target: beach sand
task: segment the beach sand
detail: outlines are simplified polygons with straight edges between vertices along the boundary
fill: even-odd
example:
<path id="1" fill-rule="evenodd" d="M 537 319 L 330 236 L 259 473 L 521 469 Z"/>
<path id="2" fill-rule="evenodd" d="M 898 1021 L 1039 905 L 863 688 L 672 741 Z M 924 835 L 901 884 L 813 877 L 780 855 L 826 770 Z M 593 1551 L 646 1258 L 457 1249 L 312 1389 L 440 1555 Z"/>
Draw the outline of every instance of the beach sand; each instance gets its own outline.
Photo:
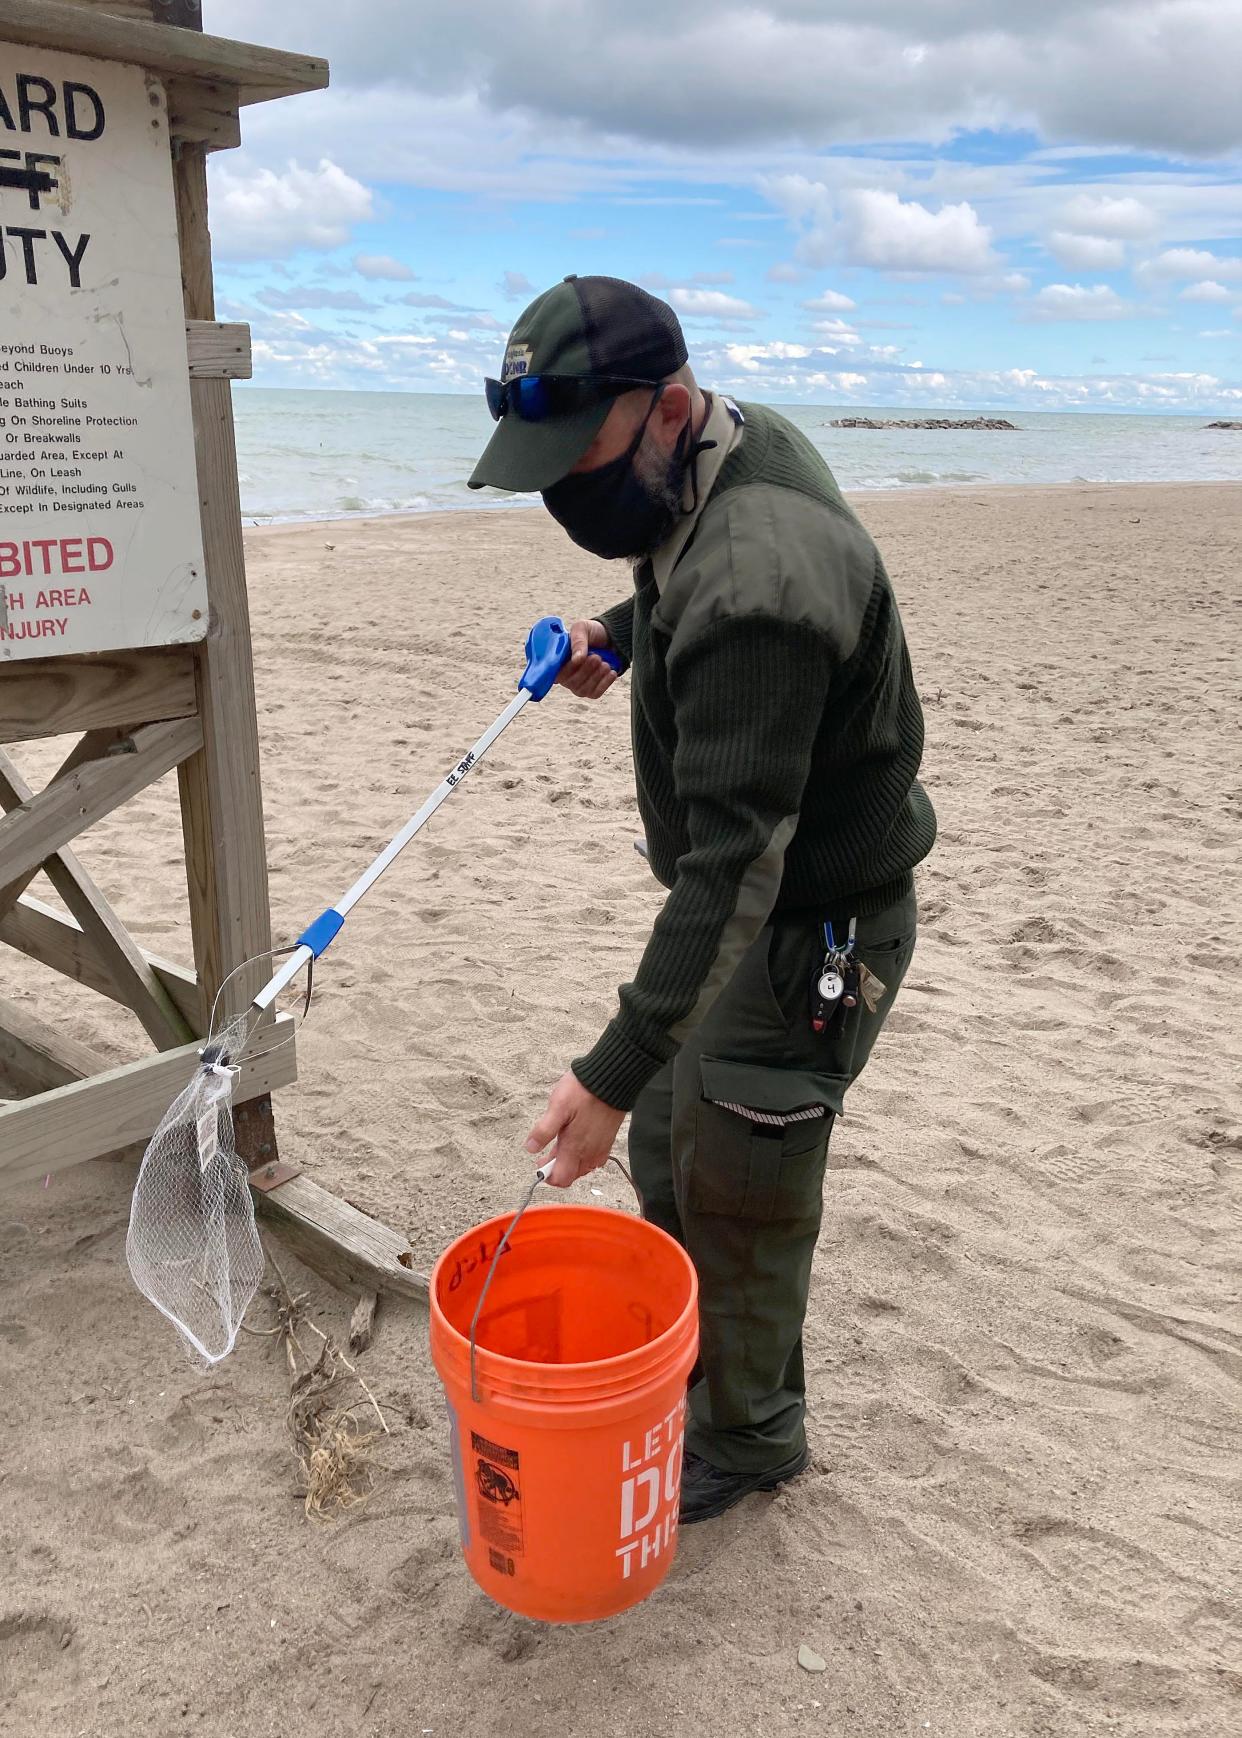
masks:
<path id="1" fill-rule="evenodd" d="M 923 934 L 905 989 L 833 1144 L 807 1334 L 813 1466 L 797 1483 L 684 1534 L 673 1576 L 644 1608 L 587 1630 L 544 1628 L 502 1613 L 472 1587 L 459 1561 L 444 1417 L 421 1308 L 387 1303 L 361 1367 L 392 1426 L 372 1500 L 333 1525 L 305 1519 L 284 1429 L 288 1376 L 271 1340 L 249 1338 L 209 1376 L 189 1367 L 170 1328 L 131 1288 L 122 1252 L 133 1166 L 102 1161 L 0 1199 L 0 1731 L 18 1738 L 316 1735 L 547 1738 L 822 1732 L 836 1738 L 1081 1738 L 1102 1733 L 1222 1736 L 1242 1719 L 1239 1570 L 1239 1252 L 1237 636 L 1240 491 L 1207 485 L 872 495 L 857 500 L 897 585 L 927 720 L 926 775 L 942 834 L 920 877 Z M 593 707 L 559 693 L 520 720 L 353 919 L 322 968 L 295 1084 L 276 1101 L 282 1153 L 365 1210 L 405 1230 L 425 1267 L 458 1231 L 520 1199 L 530 1167 L 520 1145 L 554 1078 L 598 1035 L 661 899 L 638 857 L 624 689 Z M 248 532 L 274 923 L 287 939 L 345 886 L 509 698 L 530 620 L 609 605 L 629 583 L 575 551 L 540 513 L 489 512 Z M 80 854 L 150 948 L 189 960 L 174 780 L 167 780 L 86 838 Z M 144 1051 L 136 1022 L 3 950 L 4 989 L 118 1061 Z M 316 1321 L 343 1338 L 353 1300 L 315 1282 Z M 37 783 L 65 746 L 39 743 L 18 756 Z M 797 1666 L 802 1641 L 828 1661 L 818 1676 Z M 598 1186 L 620 1206 L 626 1187 L 611 1170 Z"/>

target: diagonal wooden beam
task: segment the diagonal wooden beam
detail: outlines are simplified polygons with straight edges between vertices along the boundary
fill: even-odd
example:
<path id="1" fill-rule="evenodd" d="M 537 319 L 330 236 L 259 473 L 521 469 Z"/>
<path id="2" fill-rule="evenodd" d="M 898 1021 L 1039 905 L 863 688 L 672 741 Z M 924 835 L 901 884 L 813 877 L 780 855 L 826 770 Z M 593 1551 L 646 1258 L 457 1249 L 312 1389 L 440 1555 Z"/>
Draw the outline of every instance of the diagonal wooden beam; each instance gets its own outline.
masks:
<path id="1" fill-rule="evenodd" d="M 21 897 L 12 911 L 0 919 L 0 940 L 18 951 L 122 1005 L 132 1008 L 133 985 L 122 972 L 106 970 L 96 947 L 79 921 L 27 893 Z M 137 970 L 145 977 L 147 968 L 168 995 L 187 1026 L 187 1039 L 206 1030 L 199 985 L 194 973 L 139 946 Z M 54 862 L 74 861 L 68 849 Z"/>
<path id="2" fill-rule="evenodd" d="M 198 719 L 184 721 L 140 726 L 126 740 L 132 752 L 110 754 L 79 766 L 42 792 L 19 805 L 0 822 L 0 887 L 8 885 L 58 852 L 62 847 L 197 751 L 203 742 Z"/>
<path id="3" fill-rule="evenodd" d="M 115 987 L 115 997 L 135 1013 L 151 1040 L 163 1050 L 191 1040 L 202 1019 L 201 1009 L 190 1022 L 99 888 L 66 846 L 42 866 L 93 948 L 105 975 Z M 0 750 L 0 807 L 11 810 L 33 801 L 35 796 L 9 757 Z M 0 923 L 7 920 L 25 881 L 37 871 L 33 870 L 8 888 L 0 889 Z M 73 763 L 76 750 L 60 773 Z"/>
<path id="4" fill-rule="evenodd" d="M 34 1094 L 60 1087 L 106 1069 L 107 1062 L 89 1047 L 52 1028 L 20 1004 L 0 996 L 0 1079 L 12 1085 L 18 1095 Z"/>
<path id="5" fill-rule="evenodd" d="M 9 812 L 34 798 L 35 792 L 25 781 L 10 756 L 0 749 L 0 807 Z M 34 865 L 6 886 L 0 884 L 0 918 L 8 913 L 39 870 L 40 865 Z M 76 766 L 83 757 L 83 745 L 92 737 L 89 731 L 74 747 L 48 783 L 53 784 Z"/>

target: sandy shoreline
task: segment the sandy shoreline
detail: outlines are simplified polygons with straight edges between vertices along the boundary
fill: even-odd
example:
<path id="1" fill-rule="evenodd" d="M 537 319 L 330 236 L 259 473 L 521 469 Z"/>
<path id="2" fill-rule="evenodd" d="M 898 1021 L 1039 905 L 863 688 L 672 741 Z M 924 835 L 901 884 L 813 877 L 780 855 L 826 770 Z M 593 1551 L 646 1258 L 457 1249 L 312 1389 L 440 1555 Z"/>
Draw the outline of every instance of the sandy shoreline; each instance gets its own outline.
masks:
<path id="1" fill-rule="evenodd" d="M 686 1535 L 673 1577 L 645 1608 L 589 1631 L 542 1629 L 497 1612 L 459 1566 L 441 1406 L 420 1311 L 389 1308 L 363 1367 L 393 1427 L 368 1506 L 328 1528 L 302 1518 L 283 1431 L 286 1372 L 259 1338 L 203 1378 L 129 1284 L 122 1254 L 131 1172 L 102 1162 L 0 1201 L 0 1732 L 35 1738 L 316 1733 L 672 1738 L 818 1731 L 835 1738 L 1089 1738 L 1102 1733 L 1218 1737 L 1238 1718 L 1239 1674 L 1238 1170 L 1242 1120 L 1232 987 L 1242 960 L 1238 898 L 1237 641 L 1242 492 L 1226 484 L 869 491 L 852 498 L 880 545 L 900 599 L 928 724 L 925 773 L 942 836 L 920 879 L 923 933 L 905 990 L 835 1141 L 808 1330 L 813 1467 L 799 1483 Z M 408 1233 L 424 1264 L 460 1230 L 516 1200 L 526 1169 L 519 1142 L 557 1072 L 596 1037 L 660 902 L 637 856 L 624 691 L 595 708 L 560 695 L 527 712 L 355 918 L 326 962 L 294 1085 L 277 1102 L 281 1147 L 324 1184 Z M 540 513 L 488 509 L 247 529 L 274 917 L 280 936 L 296 934 L 422 799 L 511 694 L 530 620 L 607 606 L 628 582 L 573 549 Z M 175 792 L 168 780 L 86 837 L 81 856 L 150 948 L 188 959 Z M 3 949 L 3 989 L 117 1061 L 143 1052 L 137 1023 Z M 316 1286 L 321 1322 L 343 1332 L 352 1300 Z M 48 742 L 17 753 L 35 784 L 65 749 Z M 795 1663 L 803 1640 L 829 1661 L 813 1678 Z"/>
<path id="2" fill-rule="evenodd" d="M 898 498 L 966 494 L 1003 494 L 1018 496 L 1046 491 L 1073 492 L 1096 489 L 1139 490 L 1174 488 L 1181 490 L 1222 490 L 1233 486 L 1217 481 L 1141 482 L 1070 482 L 1013 484 L 1009 483 L 916 485 L 904 485 L 899 488 L 849 489 L 842 491 L 860 513 L 872 499 Z M 342 523 L 376 525 L 392 519 L 407 521 L 455 519 L 464 514 L 539 511 L 539 502 L 497 502 L 489 506 L 477 505 L 453 508 L 395 510 L 379 514 L 340 514 L 324 518 L 242 517 L 247 533 L 266 531 L 332 526 Z"/>

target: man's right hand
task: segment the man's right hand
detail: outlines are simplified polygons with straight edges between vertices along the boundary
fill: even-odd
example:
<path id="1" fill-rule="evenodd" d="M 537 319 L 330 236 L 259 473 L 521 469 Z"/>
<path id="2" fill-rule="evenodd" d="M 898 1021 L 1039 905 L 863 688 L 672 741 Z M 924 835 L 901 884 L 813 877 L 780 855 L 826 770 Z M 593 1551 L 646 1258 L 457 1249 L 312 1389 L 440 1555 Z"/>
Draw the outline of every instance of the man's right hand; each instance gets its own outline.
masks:
<path id="1" fill-rule="evenodd" d="M 571 654 L 557 678 L 559 683 L 581 698 L 596 699 L 602 697 L 618 678 L 617 673 L 595 654 L 595 649 L 610 648 L 611 641 L 603 624 L 597 620 L 578 620 L 570 628 Z"/>

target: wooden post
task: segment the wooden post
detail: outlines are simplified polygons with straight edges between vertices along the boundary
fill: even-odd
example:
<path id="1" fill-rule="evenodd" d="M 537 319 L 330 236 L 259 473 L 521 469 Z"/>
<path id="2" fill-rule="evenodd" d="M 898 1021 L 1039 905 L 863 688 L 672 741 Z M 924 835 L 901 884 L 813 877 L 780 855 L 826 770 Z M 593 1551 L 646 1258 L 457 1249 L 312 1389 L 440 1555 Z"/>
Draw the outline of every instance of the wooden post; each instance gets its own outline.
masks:
<path id="1" fill-rule="evenodd" d="M 86 1046 L 65 1040 L 25 1002 L 0 1001 L 0 1071 L 24 1098 L 0 1105 L 0 1189 L 145 1141 L 198 1062 L 199 1043 L 183 1044 L 185 1024 L 202 1036 L 218 998 L 220 1019 L 243 1009 L 268 974 L 271 944 L 255 692 L 229 382 L 250 376 L 249 332 L 215 319 L 205 168 L 207 152 L 239 143 L 239 107 L 327 85 L 324 62 L 202 34 L 199 0 L 0 0 L 0 47 L 66 53 L 147 71 L 146 97 L 157 112 L 166 93 L 202 543 L 202 570 L 182 552 L 181 576 L 205 584 L 207 630 L 174 611 L 146 645 L 124 644 L 122 632 L 73 645 L 58 657 L 0 657 L 0 744 L 76 731 L 81 738 L 45 791 L 34 792 L 0 749 L 0 892 L 0 940 L 137 1012 L 162 1052 L 110 1069 Z M 251 1163 L 256 1200 L 306 1262 L 357 1293 L 426 1297 L 427 1279 L 415 1270 L 407 1239 L 356 1210 L 277 1162 L 269 1091 L 296 1077 L 292 1020 L 272 1015 L 261 1039 L 243 1059 L 233 1105 L 238 1149 Z M 195 972 L 160 959 L 140 947 L 69 849 L 70 839 L 175 764 L 179 778 Z M 70 909 L 68 916 L 23 891 L 24 882 L 41 865 Z M 158 299 L 146 307 L 152 342 L 167 308 Z M 169 569 L 148 563 L 131 574 L 141 587 Z M 168 403 L 172 340 L 164 323 L 164 390 Z M 63 176 L 71 204 L 81 185 L 67 156 Z M 120 108 L 131 122 L 137 109 L 132 96 Z M 112 69 L 113 89 L 133 75 Z"/>
<path id="2" fill-rule="evenodd" d="M 217 997 L 221 1019 L 245 1006 L 268 973 L 271 943 L 253 675 L 229 382 L 250 375 L 248 329 L 215 321 L 205 175 L 206 152 L 239 143 L 239 106 L 327 84 L 324 62 L 203 35 L 200 0 L 0 0 L 0 45 L 27 70 L 42 50 L 84 56 L 119 89 L 114 63 L 145 68 L 155 128 L 167 117 L 186 328 L 187 385 L 201 522 L 206 609 L 179 633 L 153 632 L 152 643 L 91 652 L 68 642 L 68 656 L 23 658 L 30 645 L 5 644 L 0 662 L 0 744 L 75 730 L 82 738 L 45 791 L 33 791 L 0 749 L 0 939 L 134 1009 L 156 1043 L 176 1058 L 188 1035 L 205 1033 Z M 118 1072 L 91 1068 L 87 1048 L 64 1046 L 25 1001 L 0 1004 L 0 1058 L 26 1094 L 41 1085 L 61 1091 L 74 1079 L 71 1115 L 39 1096 L 0 1109 L 0 1152 L 56 1129 L 55 1164 L 71 1163 L 149 1134 L 159 1113 L 155 1096 L 175 1075 L 138 1062 Z M 79 833 L 175 765 L 180 785 L 195 973 L 156 959 L 139 946 L 68 846 Z M 291 1041 L 283 1049 L 278 1069 L 247 1069 L 235 1107 L 239 1150 L 257 1162 L 276 1158 L 269 1086 L 295 1074 Z M 71 203 L 87 210 L 79 184 L 105 146 L 70 144 L 56 131 L 51 161 Z M 37 868 L 45 868 L 72 915 L 67 917 L 21 891 Z M 135 318 L 123 274 L 117 281 L 121 318 Z M 119 114 L 132 130 L 136 111 L 129 98 Z M 77 172 L 73 150 L 94 153 Z M 0 1187 L 18 1173 L 0 1162 Z M 10 599 L 0 592 L 0 629 Z M 91 367 L 86 375 L 129 373 Z M 0 189 L 6 208 L 16 195 Z"/>

